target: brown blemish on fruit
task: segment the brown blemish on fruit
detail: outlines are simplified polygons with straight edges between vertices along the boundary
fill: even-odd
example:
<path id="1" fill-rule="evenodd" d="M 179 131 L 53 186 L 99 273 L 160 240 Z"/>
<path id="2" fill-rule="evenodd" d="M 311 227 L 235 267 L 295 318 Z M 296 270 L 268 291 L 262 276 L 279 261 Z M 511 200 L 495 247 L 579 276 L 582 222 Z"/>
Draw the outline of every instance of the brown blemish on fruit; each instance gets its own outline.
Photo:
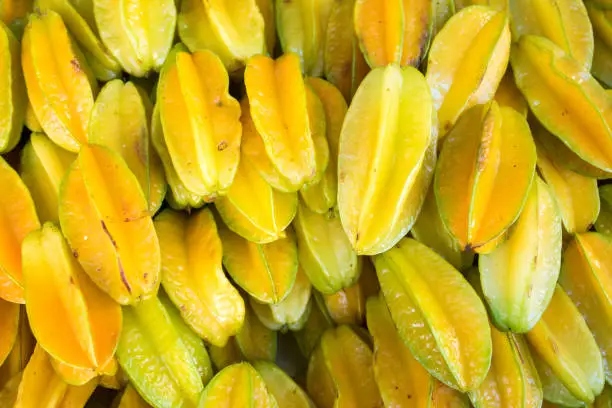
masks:
<path id="1" fill-rule="evenodd" d="M 116 250 L 117 248 L 118 250 L 116 242 L 108 230 L 104 221 L 102 219 L 101 224 L 102 228 L 105 233 L 111 241 Z"/>
<path id="2" fill-rule="evenodd" d="M 228 142 L 224 140 L 222 140 L 217 146 L 217 150 L 220 151 L 221 151 L 225 150 L 228 146 Z"/>
<path id="3" fill-rule="evenodd" d="M 79 256 L 79 254 L 77 250 L 73 250 L 72 255 L 73 253 L 74 258 L 78 258 Z"/>
<path id="4" fill-rule="evenodd" d="M 75 72 L 76 73 L 80 73 L 82 70 L 79 61 L 75 59 L 72 59 L 70 62 L 72 67 Z"/>
<path id="5" fill-rule="evenodd" d="M 128 282 L 126 277 L 124 269 L 121 262 L 120 258 L 117 258 L 118 266 L 120 274 L 121 279 L 129 294 L 130 293 L 131 295 L 131 287 Z"/>

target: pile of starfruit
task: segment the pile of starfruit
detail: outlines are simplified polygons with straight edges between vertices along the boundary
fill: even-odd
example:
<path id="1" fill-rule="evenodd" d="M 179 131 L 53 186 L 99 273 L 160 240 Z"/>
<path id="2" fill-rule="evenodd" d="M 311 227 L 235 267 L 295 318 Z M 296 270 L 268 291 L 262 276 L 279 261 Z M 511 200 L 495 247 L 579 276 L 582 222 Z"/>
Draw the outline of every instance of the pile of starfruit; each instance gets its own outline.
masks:
<path id="1" fill-rule="evenodd" d="M 612 0 L 0 0 L 0 408 L 462 408 L 612 407 L 612 183 L 612 76 Z"/>

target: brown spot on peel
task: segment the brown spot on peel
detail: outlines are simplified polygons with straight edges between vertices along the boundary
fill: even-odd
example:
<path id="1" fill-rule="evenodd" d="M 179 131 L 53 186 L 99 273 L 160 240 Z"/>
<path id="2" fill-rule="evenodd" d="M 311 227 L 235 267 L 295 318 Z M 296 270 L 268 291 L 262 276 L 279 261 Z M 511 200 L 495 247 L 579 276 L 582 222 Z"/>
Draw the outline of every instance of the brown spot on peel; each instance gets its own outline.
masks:
<path id="1" fill-rule="evenodd" d="M 130 293 L 131 294 L 132 293 L 130 284 L 129 283 L 127 280 L 124 269 L 121 262 L 120 258 L 117 258 L 118 266 L 120 274 L 121 279 L 129 294 Z"/>
<path id="2" fill-rule="evenodd" d="M 118 249 L 117 246 L 116 242 L 108 230 L 104 221 L 102 219 L 101 224 L 102 228 L 105 233 L 111 241 L 115 249 Z"/>

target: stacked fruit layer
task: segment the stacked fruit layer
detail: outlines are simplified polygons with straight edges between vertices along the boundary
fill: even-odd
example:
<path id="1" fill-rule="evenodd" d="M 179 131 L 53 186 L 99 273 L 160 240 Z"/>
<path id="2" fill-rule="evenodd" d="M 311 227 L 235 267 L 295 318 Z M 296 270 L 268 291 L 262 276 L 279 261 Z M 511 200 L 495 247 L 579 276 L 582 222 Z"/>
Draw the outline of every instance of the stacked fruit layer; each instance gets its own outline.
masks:
<path id="1" fill-rule="evenodd" d="M 612 407 L 612 184 L 612 92 L 612 0 L 0 0 L 0 407 L 35 408 L 177 408 L 240 407 L 313 408 L 442 407 Z"/>

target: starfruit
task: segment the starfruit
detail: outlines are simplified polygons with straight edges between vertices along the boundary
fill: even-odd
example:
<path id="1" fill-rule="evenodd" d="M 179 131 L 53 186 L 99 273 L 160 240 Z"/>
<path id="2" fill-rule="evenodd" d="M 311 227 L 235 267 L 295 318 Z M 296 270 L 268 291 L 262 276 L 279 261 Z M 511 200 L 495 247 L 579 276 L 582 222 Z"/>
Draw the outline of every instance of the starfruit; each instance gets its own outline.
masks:
<path id="1" fill-rule="evenodd" d="M 263 324 L 258 318 L 251 307 L 247 305 L 247 312 L 245 316 L 244 323 L 235 337 L 235 341 L 239 351 L 244 359 L 250 361 L 262 360 L 275 361 L 277 352 L 277 332 L 270 329 Z"/>
<path id="2" fill-rule="evenodd" d="M 462 249 L 474 249 L 478 252 L 483 252 L 481 247 L 500 236 L 518 217 L 526 201 L 535 172 L 536 158 L 536 151 L 526 119 L 512 108 L 500 108 L 496 101 L 482 105 L 476 105 L 465 112 L 444 140 L 435 174 L 434 189 L 441 218 L 449 231 L 455 238 Z"/>
<path id="3" fill-rule="evenodd" d="M 148 408 L 151 406 L 145 402 L 132 385 L 128 384 L 123 392 L 117 396 L 116 401 L 113 406 L 116 406 L 116 408 Z"/>
<path id="4" fill-rule="evenodd" d="M 28 101 L 25 113 L 24 123 L 27 128 L 32 132 L 43 132 L 42 128 L 37 118 L 32 106 L 30 102 Z"/>
<path id="5" fill-rule="evenodd" d="M 521 335 L 500 332 L 491 324 L 491 331 L 493 350 L 491 365 L 489 372 L 480 387 L 476 390 L 469 392 L 470 399 L 475 407 L 513 407 L 536 408 L 541 406 L 543 398 L 543 392 L 537 372 L 525 339 Z"/>
<path id="6" fill-rule="evenodd" d="M 399 335 L 382 296 L 376 296 L 367 300 L 367 326 L 373 337 L 374 345 L 374 356 L 373 367 L 375 379 L 382 398 L 386 407 L 409 407 L 424 408 L 429 407 L 430 397 L 435 380 L 414 357 Z"/>
<path id="7" fill-rule="evenodd" d="M 337 195 L 337 170 L 339 139 L 343 123 L 347 110 L 347 105 L 338 89 L 328 82 L 318 78 L 307 78 L 307 84 L 318 97 L 322 104 L 324 111 L 325 131 L 326 139 L 329 150 L 329 161 L 320 181 L 315 184 L 303 187 L 300 192 L 302 199 L 307 206 L 315 212 L 324 213 L 336 205 Z M 319 161 L 317 156 L 317 165 L 319 165 Z M 314 114 L 308 117 L 313 118 Z"/>
<path id="8" fill-rule="evenodd" d="M 492 342 L 486 311 L 483 304 L 474 290 L 460 273 L 432 250 L 415 240 L 407 238 L 402 240 L 392 249 L 373 258 L 382 291 L 392 317 L 402 339 L 415 357 L 431 375 L 447 385 L 462 391 L 477 389 L 486 377 L 491 360 Z"/>
<path id="9" fill-rule="evenodd" d="M 264 22 L 264 33 L 267 53 L 271 55 L 275 55 L 276 38 L 277 36 L 276 31 L 276 27 L 275 0 L 255 0 L 257 6 L 263 18 Z"/>
<path id="10" fill-rule="evenodd" d="M 510 107 L 527 118 L 528 108 L 527 102 L 516 85 L 510 67 L 506 72 L 501 81 L 494 96 L 494 100 L 498 103 L 500 107 Z"/>
<path id="11" fill-rule="evenodd" d="M 205 208 L 189 215 L 168 209 L 159 214 L 154 221 L 160 244 L 162 285 L 170 298 L 177 307 L 186 323 L 201 337 L 210 343 L 222 347 L 229 338 L 237 333 L 244 321 L 245 309 L 243 299 L 226 277 L 222 268 L 222 247 L 213 215 L 209 208 Z"/>
<path id="12" fill-rule="evenodd" d="M 46 134 L 57 144 L 66 150 L 77 152 L 82 143 L 86 143 L 88 123 L 98 86 L 87 62 L 78 47 L 73 41 L 60 15 L 51 10 L 30 14 L 22 42 L 22 65 L 29 99 L 37 118 Z"/>
<path id="13" fill-rule="evenodd" d="M 291 185 L 299 187 L 312 181 L 317 175 L 317 154 L 308 114 L 308 100 L 303 78 L 300 73 L 298 55 L 288 52 L 275 61 L 265 56 L 255 56 L 249 59 L 245 70 L 244 79 L 250 107 L 250 112 L 254 125 L 262 140 L 269 159 L 274 167 Z"/>
<path id="14" fill-rule="evenodd" d="M 31 358 L 23 373 L 19 386 L 14 408 L 32 408 L 36 407 L 53 408 L 83 408 L 96 387 L 97 383 L 95 379 L 81 386 L 72 386 L 67 384 L 60 378 L 51 365 L 49 357 L 39 344 L 37 345 Z"/>
<path id="15" fill-rule="evenodd" d="M 183 43 L 193 52 L 204 50 L 210 50 L 219 56 L 227 70 L 232 73 L 237 71 L 244 66 L 249 57 L 264 53 L 266 48 L 266 39 L 268 27 L 265 27 L 265 23 L 263 11 L 259 9 L 257 0 L 214 0 L 210 1 L 196 0 L 182 0 L 178 17 L 178 32 Z M 273 52 L 269 48 L 268 52 Z"/>
<path id="16" fill-rule="evenodd" d="M 361 51 L 354 29 L 353 17 L 356 0 L 337 0 L 331 6 L 324 45 L 324 69 L 326 79 L 333 84 L 340 90 L 346 101 L 350 101 L 361 82 L 370 69 Z"/>
<path id="17" fill-rule="evenodd" d="M 435 13 L 434 16 L 434 25 L 432 35 L 433 39 L 441 30 L 448 20 L 455 14 L 457 7 L 455 0 L 433 0 Z"/>
<path id="18" fill-rule="evenodd" d="M 244 360 L 244 358 L 236 342 L 235 337 L 231 337 L 223 347 L 218 347 L 211 345 L 208 347 L 210 358 L 213 364 L 217 371 L 219 371 L 228 366 L 234 364 L 238 363 Z"/>
<path id="19" fill-rule="evenodd" d="M 73 153 L 63 149 L 54 143 L 45 135 L 41 133 L 32 133 L 29 140 L 21 151 L 20 172 L 21 178 L 29 190 L 36 207 L 37 213 L 41 222 L 51 221 L 57 223 L 59 219 L 58 211 L 60 187 L 63 177 L 76 157 Z"/>
<path id="20" fill-rule="evenodd" d="M 272 408 L 279 407 L 273 395 L 269 392 L 261 375 L 248 363 L 237 363 L 229 366 L 217 373 L 207 386 L 202 395 L 199 402 L 198 408 L 241 408 L 247 406 L 253 408 Z"/>
<path id="21" fill-rule="evenodd" d="M 538 357 L 551 367 L 552 372 L 575 398 L 586 403 L 592 403 L 595 397 L 602 392 L 605 380 L 601 353 L 587 325 L 576 307 L 561 287 L 557 285 L 550 303 L 540 320 L 527 335 L 527 339 Z"/>
<path id="22" fill-rule="evenodd" d="M 0 128 L 0 152 L 6 152 L 11 150 L 16 146 L 19 141 L 24 122 L 27 103 L 27 95 L 22 70 L 19 42 L 5 24 L 0 20 L 0 88 L 2 90 L 0 98 L 0 122 L 2 125 Z"/>
<path id="23" fill-rule="evenodd" d="M 318 291 L 324 294 L 333 294 L 344 288 L 351 286 L 357 281 L 360 273 L 360 263 L 357 255 L 343 229 L 337 210 L 332 209 L 326 214 L 319 214 L 312 211 L 300 202 L 298 212 L 294 224 L 297 236 L 299 261 L 301 266 L 312 284 Z"/>
<path id="24" fill-rule="evenodd" d="M 422 74 L 413 67 L 400 68 L 397 64 L 375 69 L 369 73 L 360 86 L 348 110 L 340 137 L 338 168 L 338 206 L 342 225 L 352 246 L 359 255 L 373 255 L 389 249 L 405 235 L 413 224 L 424 201 L 433 172 L 436 153 L 436 137 L 435 116 L 430 91 Z"/>
<path id="25" fill-rule="evenodd" d="M 92 280 L 120 304 L 130 304 L 154 296 L 159 285 L 160 255 L 158 240 L 148 208 L 147 202 L 136 178 L 120 155 L 105 147 L 94 145 L 82 146 L 77 158 L 65 176 L 60 190 L 59 216 L 62 230 L 74 254 Z"/>
<path id="26" fill-rule="evenodd" d="M 0 405 L 8 407 L 13 407 L 15 404 L 21 379 L 23 374 L 22 372 L 18 372 L 9 379 L 0 389 Z"/>
<path id="27" fill-rule="evenodd" d="M 300 56 L 301 69 L 306 75 L 319 76 L 323 73 L 324 63 L 324 48 L 330 12 L 334 1 L 330 0 L 304 0 L 292 1 L 276 0 L 276 17 L 277 31 L 282 50 L 286 53 L 290 52 Z"/>
<path id="28" fill-rule="evenodd" d="M 588 1 L 584 3 L 592 24 L 592 28 L 599 38 L 608 48 L 612 47 L 612 14 L 610 10 L 599 6 L 594 1 Z"/>
<path id="29" fill-rule="evenodd" d="M 560 407 L 583 407 L 585 406 L 584 402 L 579 400 L 571 394 L 569 390 L 564 385 L 555 374 L 550 366 L 545 362 L 534 352 L 532 355 L 534 363 L 537 369 L 538 375 L 542 384 L 544 400 L 541 408 Z"/>
<path id="30" fill-rule="evenodd" d="M 355 29 L 359 44 L 367 62 L 372 68 L 397 63 L 402 66 L 410 65 L 418 67 L 427 53 L 432 36 L 435 11 L 435 2 L 430 0 L 356 0 L 354 12 L 354 19 Z"/>
<path id="31" fill-rule="evenodd" d="M 260 303 L 254 297 L 250 297 L 250 304 L 251 308 L 263 325 L 272 330 L 276 331 L 299 330 L 303 328 L 309 316 L 310 311 L 311 285 L 307 277 L 301 268 L 298 268 L 297 274 L 293 285 L 290 291 L 283 300 L 275 304 Z"/>
<path id="32" fill-rule="evenodd" d="M 453 16 L 436 36 L 432 43 L 428 58 L 426 78 L 431 89 L 434 107 L 438 113 L 440 136 L 448 132 L 463 112 L 476 104 L 484 104 L 492 99 L 507 67 L 510 51 L 511 36 L 506 13 L 487 6 L 471 6 L 463 9 Z"/>
<path id="33" fill-rule="evenodd" d="M 594 42 L 593 32 L 585 4 L 579 0 L 511 0 L 509 9 L 511 18 L 511 27 L 513 39 L 517 42 L 523 35 L 535 35 L 547 38 L 563 49 L 567 55 L 571 57 L 586 71 L 590 71 L 593 55 Z"/>
<path id="34" fill-rule="evenodd" d="M 286 193 L 272 188 L 259 173 L 257 169 L 242 152 L 236 175 L 233 182 L 225 196 L 219 197 L 215 200 L 215 206 L 225 224 L 234 232 L 254 243 L 262 244 L 267 243 L 286 237 L 285 229 L 289 226 L 295 216 L 297 209 L 298 197 L 297 193 Z"/>
<path id="35" fill-rule="evenodd" d="M 294 284 L 298 269 L 298 252 L 295 238 L 291 232 L 287 236 L 267 244 L 256 244 L 236 234 L 224 226 L 219 225 L 219 234 L 223 248 L 223 264 L 235 283 L 245 290 L 251 296 L 262 303 L 275 304 L 280 302 L 288 296 Z"/>
<path id="36" fill-rule="evenodd" d="M 601 206 L 600 211 L 598 217 L 595 222 L 595 230 L 601 233 L 608 235 L 612 235 L 612 185 L 604 185 L 599 188 L 600 206 Z"/>
<path id="37" fill-rule="evenodd" d="M 511 61 L 516 83 L 526 98 L 533 113 L 546 129 L 556 136 L 579 157 L 591 165 L 608 172 L 612 171 L 612 132 L 605 116 L 607 111 L 612 108 L 612 100 L 587 70 L 551 41 L 540 36 L 524 35 L 513 48 Z"/>
<path id="38" fill-rule="evenodd" d="M 558 159 L 547 155 L 544 148 L 538 147 L 537 169 L 548 185 L 556 203 L 566 231 L 570 234 L 587 231 L 595 221 L 599 213 L 600 202 L 596 179 L 584 176 L 567 169 L 558 163 Z"/>
<path id="39" fill-rule="evenodd" d="M 182 320 L 179 314 L 164 296 L 147 299 L 134 306 L 123 307 L 123 326 L 117 353 L 119 363 L 131 382 L 147 402 L 156 408 L 167 407 L 187 407 L 196 405 L 206 383 L 211 379 L 213 373 L 209 357 L 203 342 Z"/>
<path id="40" fill-rule="evenodd" d="M 307 320 L 303 328 L 293 333 L 294 337 L 301 352 L 304 357 L 309 358 L 317 345 L 322 334 L 328 329 L 334 327 L 334 323 L 330 316 L 329 316 L 325 307 L 319 299 L 312 297 L 309 306 L 310 312 Z"/>
<path id="41" fill-rule="evenodd" d="M 350 324 L 357 326 L 362 326 L 365 321 L 366 315 L 366 302 L 369 296 L 377 296 L 380 290 L 375 270 L 371 265 L 369 261 L 362 259 L 358 262 L 362 263 L 361 272 L 359 279 L 354 285 L 344 288 L 333 294 L 321 295 L 328 314 L 337 325 Z"/>
<path id="42" fill-rule="evenodd" d="M 159 159 L 150 147 L 149 129 L 151 117 L 151 104 L 144 91 L 131 82 L 124 83 L 120 80 L 111 80 L 101 90 L 92 109 L 88 132 L 88 142 L 108 147 L 121 155 L 132 172 L 136 176 L 149 205 L 149 210 L 152 215 L 160 208 L 165 194 L 166 183 L 164 177 L 162 166 Z"/>
<path id="43" fill-rule="evenodd" d="M 327 330 L 322 336 L 319 344 L 310 358 L 307 375 L 307 389 L 315 404 L 321 408 L 338 408 L 351 407 L 360 408 L 383 407 L 382 401 L 375 381 L 373 365 L 373 352 L 368 344 L 362 340 L 360 336 L 348 326 L 338 326 L 340 327 Z"/>
<path id="44" fill-rule="evenodd" d="M 0 338 L 0 367 L 4 363 L 15 345 L 18 338 L 20 323 L 20 305 L 0 299 L 0 332 L 2 335 Z"/>
<path id="45" fill-rule="evenodd" d="M 0 298 L 10 302 L 25 303 L 22 272 L 22 259 L 21 248 L 22 242 L 28 233 L 40 227 L 33 200 L 26 186 L 16 173 L 2 157 L 0 157 L 0 184 L 3 189 L 3 194 L 0 194 Z"/>
<path id="46" fill-rule="evenodd" d="M 13 342 L 8 345 L 10 353 L 4 356 L 3 361 L 0 365 L 0 387 L 4 386 L 19 373 L 23 371 L 27 364 L 33 352 L 35 344 L 35 340 L 31 332 L 28 321 L 25 306 L 20 306 L 19 317 L 11 316 L 11 312 L 9 306 L 3 305 L 3 327 L 2 332 L 7 333 L 6 337 L 2 339 L 3 345 L 3 350 L 6 351 L 7 343 Z M 11 333 L 11 330 L 15 330 L 13 324 L 18 324 L 15 333 Z M 2 301 L 10 305 L 13 303 Z"/>
<path id="47" fill-rule="evenodd" d="M 537 143 L 539 149 L 544 151 L 547 156 L 555 158 L 557 163 L 570 170 L 583 176 L 600 179 L 612 178 L 612 173 L 607 172 L 596 167 L 583 160 L 559 139 L 548 131 L 536 120 L 531 120 L 530 125 L 534 138 Z"/>
<path id="48" fill-rule="evenodd" d="M 314 404 L 301 387 L 294 382 L 292 378 L 285 373 L 281 368 L 272 363 L 264 361 L 258 361 L 253 363 L 254 367 L 265 382 L 267 389 L 277 402 L 279 408 L 314 408 Z"/>
<path id="49" fill-rule="evenodd" d="M 125 71 L 134 76 L 141 77 L 146 76 L 152 71 L 159 71 L 167 56 L 173 43 L 176 23 L 177 10 L 173 0 L 159 0 L 152 3 L 136 1 L 127 5 L 110 0 L 92 0 L 95 19 L 101 40 Z"/>
<path id="50" fill-rule="evenodd" d="M 455 4 L 455 7 L 459 10 L 472 5 L 480 5 L 489 6 L 496 9 L 500 10 L 504 10 L 508 8 L 508 4 L 510 0 L 454 0 Z"/>
<path id="51" fill-rule="evenodd" d="M 159 106 L 158 104 L 153 108 L 151 128 L 151 142 L 156 151 L 164 169 L 165 178 L 168 184 L 169 191 L 166 198 L 171 207 L 178 210 L 188 208 L 198 208 L 204 205 L 204 198 L 189 191 L 179 177 L 173 163 L 166 143 L 164 138 L 163 129 L 159 113 Z"/>
<path id="52" fill-rule="evenodd" d="M 464 270 L 468 268 L 473 264 L 474 254 L 471 250 L 463 251 L 460 245 L 446 228 L 440 216 L 440 213 L 436 201 L 433 186 L 431 186 L 427 196 L 415 223 L 411 230 L 411 235 L 418 241 L 426 245 L 435 251 L 458 270 Z"/>
<path id="53" fill-rule="evenodd" d="M 559 282 L 583 316 L 601 350 L 603 358 L 605 373 L 608 383 L 612 382 L 612 274 L 612 268 L 612 238 L 595 232 L 585 232 L 587 233 L 576 234 L 564 251 L 560 277 Z"/>
<path id="54" fill-rule="evenodd" d="M 82 1 L 64 0 L 35 0 L 35 6 L 42 11 L 47 10 L 52 10 L 58 13 L 64 21 L 73 38 L 75 39 L 83 53 L 96 78 L 102 81 L 107 81 L 119 77 L 121 73 L 121 67 L 109 51 L 102 43 L 98 36 L 97 28 L 94 21 L 88 20 L 86 15 L 82 15 L 83 7 Z M 93 2 L 88 0 L 90 9 L 93 11 Z"/>
<path id="55" fill-rule="evenodd" d="M 252 118 L 248 101 L 245 97 L 241 102 L 242 112 L 241 120 L 243 128 L 243 136 L 241 148 L 244 153 L 258 170 L 260 174 L 273 188 L 285 192 L 292 192 L 300 189 L 305 190 L 309 187 L 312 191 L 310 195 L 316 196 L 311 201 L 318 198 L 317 190 L 325 189 L 330 182 L 328 176 L 323 186 L 319 186 L 329 164 L 329 148 L 326 136 L 326 116 L 324 108 L 318 96 L 309 86 L 305 86 L 308 117 L 308 121 L 311 131 L 311 137 L 314 142 L 316 166 L 314 175 L 307 184 L 297 183 L 286 177 L 275 168 L 266 151 L 264 140 L 257 130 Z M 333 193 L 325 191 L 323 193 L 328 195 Z"/>
<path id="56" fill-rule="evenodd" d="M 561 220 L 549 188 L 538 176 L 532 185 L 524 207 L 519 218 L 513 226 L 506 241 L 489 253 L 479 256 L 479 268 L 484 296 L 491 310 L 491 316 L 496 326 L 502 330 L 523 333 L 533 328 L 550 302 L 559 273 L 561 260 L 562 231 Z"/>
<path id="57" fill-rule="evenodd" d="M 228 75 L 219 58 L 212 52 L 205 50 L 190 54 L 179 44 L 170 54 L 163 68 L 157 93 L 164 140 L 178 176 L 187 189 L 194 194 L 213 198 L 226 193 L 232 183 L 238 166 L 241 139 L 240 110 L 238 102 L 228 92 L 229 80 Z"/>
<path id="58" fill-rule="evenodd" d="M 92 282 L 74 257 L 59 228 L 51 222 L 46 222 L 41 229 L 30 233 L 23 241 L 22 252 L 26 307 L 31 328 L 40 346 L 54 358 L 66 366 L 67 371 L 73 370 L 80 371 L 86 379 L 81 384 L 100 374 L 113 374 L 113 356 L 118 343 L 122 320 L 120 306 Z"/>

